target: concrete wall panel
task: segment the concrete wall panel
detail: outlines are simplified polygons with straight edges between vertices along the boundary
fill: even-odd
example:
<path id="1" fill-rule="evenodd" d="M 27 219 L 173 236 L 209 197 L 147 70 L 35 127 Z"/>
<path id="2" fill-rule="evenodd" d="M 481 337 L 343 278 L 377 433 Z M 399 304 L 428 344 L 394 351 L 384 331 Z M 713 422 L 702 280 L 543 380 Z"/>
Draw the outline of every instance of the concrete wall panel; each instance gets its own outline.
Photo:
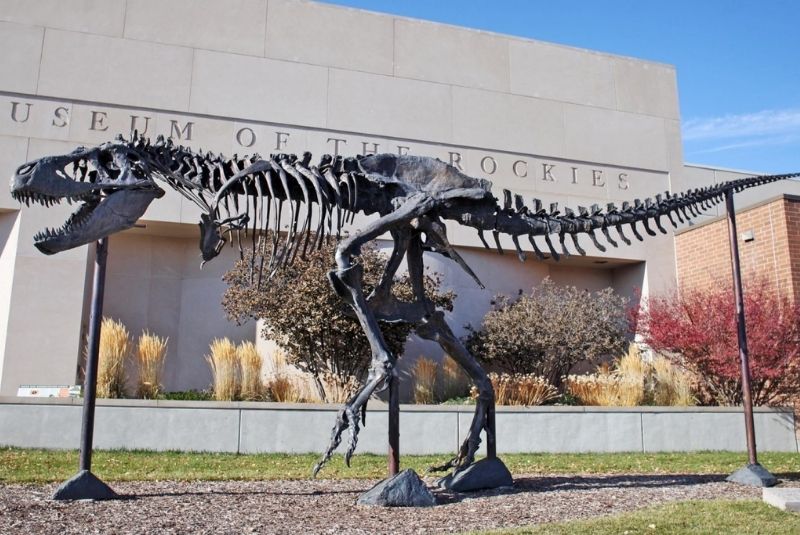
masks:
<path id="1" fill-rule="evenodd" d="M 325 68 L 264 58 L 259 58 L 196 50 L 195 55 L 190 108 L 192 112 L 265 120 L 310 126 L 324 126 L 327 102 L 328 73 Z"/>
<path id="2" fill-rule="evenodd" d="M 43 28 L 0 22 L 0 50 L 6 51 L 0 58 L 0 89 L 13 92 L 26 93 L 35 93 L 38 80 L 39 62 L 41 55 L 42 43 L 44 32 Z"/>
<path id="3" fill-rule="evenodd" d="M 520 96 L 481 90 L 453 87 L 453 142 L 459 145 L 498 148 L 511 151 L 558 156 L 564 155 L 564 125 L 563 108 L 560 103 Z"/>
<path id="4" fill-rule="evenodd" d="M 125 19 L 125 38 L 192 47 L 259 56 L 263 56 L 267 8 L 267 0 L 228 0 L 221 2 L 214 0 L 172 0 L 165 2 L 158 0 L 128 0 Z"/>
<path id="5" fill-rule="evenodd" d="M 192 49 L 57 30 L 47 30 L 44 41 L 38 90 L 38 94 L 58 97 L 177 110 L 187 110 L 189 103 L 189 92 L 192 64 Z"/>
<path id="6" fill-rule="evenodd" d="M 329 107 L 327 124 L 329 128 L 348 131 L 426 140 L 450 141 L 452 134 L 451 114 L 452 100 L 450 87 L 440 84 L 334 69 L 330 69 L 329 92 L 329 102 L 336 104 Z"/>
<path id="7" fill-rule="evenodd" d="M 238 450 L 238 438 L 239 416 L 238 411 L 232 411 L 209 409 L 152 408 L 145 410 L 130 409 L 125 407 L 102 406 L 97 408 L 94 443 L 98 449 L 140 449 L 158 451 L 180 450 L 185 451 L 234 452 Z"/>
<path id="8" fill-rule="evenodd" d="M 519 40 L 509 40 L 509 47 L 511 92 L 528 96 L 612 109 L 616 108 L 612 62 L 611 57 L 593 52 L 540 42 Z"/>
<path id="9" fill-rule="evenodd" d="M 625 111 L 673 119 L 680 119 L 679 110 L 675 67 L 625 58 L 614 58 L 614 82 L 616 90 L 618 109 Z"/>
<path id="10" fill-rule="evenodd" d="M 1 0 L 0 5 L 0 20 L 94 34 L 113 36 L 122 36 L 125 17 L 125 0 Z M 20 48 L 13 48 L 18 52 Z"/>
<path id="11" fill-rule="evenodd" d="M 437 82 L 461 86 L 508 92 L 509 88 L 508 40 L 503 37 L 486 33 L 421 21 L 404 19 L 395 19 L 395 76 Z"/>
<path id="12" fill-rule="evenodd" d="M 389 75 L 393 73 L 393 17 L 314 2 L 287 0 L 269 0 L 265 55 L 272 58 Z"/>

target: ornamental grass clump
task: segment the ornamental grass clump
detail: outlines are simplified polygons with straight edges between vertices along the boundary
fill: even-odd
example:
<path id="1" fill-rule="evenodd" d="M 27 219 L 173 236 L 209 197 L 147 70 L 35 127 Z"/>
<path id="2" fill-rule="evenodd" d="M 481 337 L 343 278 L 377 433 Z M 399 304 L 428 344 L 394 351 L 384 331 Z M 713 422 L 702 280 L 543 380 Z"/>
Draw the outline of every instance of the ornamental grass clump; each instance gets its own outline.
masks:
<path id="1" fill-rule="evenodd" d="M 131 343 L 130 335 L 126 327 L 121 323 L 110 318 L 104 317 L 101 324 L 97 382 L 97 397 L 106 398 L 121 398 L 125 397 L 126 372 L 125 367 L 129 355 Z"/>
<path id="2" fill-rule="evenodd" d="M 213 398 L 219 401 L 231 401 L 237 399 L 240 391 L 240 365 L 236 345 L 227 338 L 213 340 L 209 347 L 210 355 L 205 357 L 211 368 L 213 382 L 212 386 Z"/>
<path id="3" fill-rule="evenodd" d="M 305 400 L 304 391 L 306 390 L 301 382 L 297 377 L 290 374 L 288 369 L 286 353 L 279 349 L 270 353 L 268 359 L 267 366 L 270 375 L 265 384 L 265 391 L 266 395 L 271 401 L 282 402 L 299 402 Z"/>
<path id="4" fill-rule="evenodd" d="M 462 398 L 470 394 L 470 382 L 468 377 L 461 366 L 449 355 L 445 354 L 441 367 L 441 400 L 445 401 L 457 398 Z"/>
<path id="5" fill-rule="evenodd" d="M 163 389 L 162 382 L 168 339 L 144 331 L 139 337 L 136 350 L 136 360 L 138 368 L 138 374 L 136 390 L 136 397 L 142 399 L 156 399 Z"/>
<path id="6" fill-rule="evenodd" d="M 672 406 L 690 406 L 695 404 L 695 399 L 693 393 L 693 384 L 695 380 L 690 373 L 682 369 L 663 356 L 657 356 L 651 363 L 653 380 L 652 393 L 652 400 L 655 405 Z"/>
<path id="7" fill-rule="evenodd" d="M 534 406 L 542 405 L 558 396 L 558 390 L 544 378 L 533 374 L 504 374 L 490 373 L 489 377 L 495 393 L 496 404 L 501 405 Z M 471 397 L 477 401 L 479 393 L 477 388 L 473 386 L 471 390 Z"/>
<path id="8" fill-rule="evenodd" d="M 416 362 L 414 368 L 414 402 L 417 404 L 431 404 L 436 402 L 437 365 L 434 360 L 424 357 L 420 357 Z"/>
<path id="9" fill-rule="evenodd" d="M 254 343 L 249 341 L 245 341 L 238 345 L 236 349 L 240 367 L 240 399 L 248 401 L 258 401 L 263 399 L 264 395 L 264 385 L 261 378 L 263 360 Z"/>

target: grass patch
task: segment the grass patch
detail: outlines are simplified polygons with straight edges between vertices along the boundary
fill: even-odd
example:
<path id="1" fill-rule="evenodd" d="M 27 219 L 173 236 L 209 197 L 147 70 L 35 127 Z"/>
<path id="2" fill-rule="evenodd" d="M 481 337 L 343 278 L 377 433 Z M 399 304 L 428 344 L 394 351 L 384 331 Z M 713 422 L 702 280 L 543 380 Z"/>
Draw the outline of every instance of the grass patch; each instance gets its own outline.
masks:
<path id="1" fill-rule="evenodd" d="M 93 472 L 107 481 L 144 480 L 243 480 L 300 479 L 309 477 L 312 466 L 318 459 L 318 454 L 258 454 L 246 455 L 174 452 L 116 451 L 99 450 L 93 453 Z M 681 453 L 541 454 L 511 454 L 501 456 L 513 474 L 730 474 L 746 462 L 746 454 L 725 452 Z M 63 481 L 74 474 L 77 469 L 78 455 L 76 451 L 2 448 L 0 452 L 0 483 L 42 483 Z M 386 477 L 386 460 L 384 456 L 364 454 L 354 456 L 350 468 L 346 467 L 341 456 L 335 456 L 319 476 L 322 478 L 342 478 L 369 479 Z M 760 462 L 774 474 L 800 473 L 800 456 L 792 453 L 761 453 Z M 429 466 L 442 463 L 448 456 L 407 456 L 401 458 L 402 468 L 412 468 L 421 473 Z"/>
<path id="2" fill-rule="evenodd" d="M 711 501 L 691 501 L 674 503 L 613 516 L 587 520 L 548 524 L 527 528 L 486 532 L 481 534 L 524 535 L 596 535 L 600 534 L 657 535 L 673 534 L 692 535 L 713 535 L 731 533 L 743 535 L 754 534 L 786 535 L 800 533 L 800 515 L 785 512 L 758 501 L 737 501 L 715 500 Z"/>

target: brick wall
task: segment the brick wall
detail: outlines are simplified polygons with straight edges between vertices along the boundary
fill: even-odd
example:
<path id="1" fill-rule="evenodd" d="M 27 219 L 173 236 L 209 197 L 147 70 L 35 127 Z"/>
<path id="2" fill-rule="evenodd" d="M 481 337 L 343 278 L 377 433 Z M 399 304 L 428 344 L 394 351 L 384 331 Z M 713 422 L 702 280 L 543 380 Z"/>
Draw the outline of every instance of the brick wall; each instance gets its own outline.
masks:
<path id="1" fill-rule="evenodd" d="M 737 212 L 737 226 L 742 274 L 745 287 L 756 280 L 762 279 L 772 288 L 796 300 L 800 299 L 800 196 L 784 195 Z M 681 289 L 700 289 L 718 285 L 731 285 L 731 264 L 727 222 L 724 216 L 678 233 L 675 237 L 678 284 Z M 754 240 L 744 242 L 742 234 L 752 232 Z"/>

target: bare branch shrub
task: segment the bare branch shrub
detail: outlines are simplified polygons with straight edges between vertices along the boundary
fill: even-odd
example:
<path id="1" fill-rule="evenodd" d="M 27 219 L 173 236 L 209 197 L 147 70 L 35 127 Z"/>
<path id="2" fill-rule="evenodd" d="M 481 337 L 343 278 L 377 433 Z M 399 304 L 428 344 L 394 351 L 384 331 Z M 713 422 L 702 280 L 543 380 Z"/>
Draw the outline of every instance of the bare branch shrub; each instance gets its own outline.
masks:
<path id="1" fill-rule="evenodd" d="M 601 357 L 620 353 L 627 343 L 626 339 L 627 327 L 625 313 L 626 300 L 616 294 L 609 288 L 594 293 L 569 286 L 561 287 L 546 279 L 528 295 L 522 295 L 514 302 L 505 297 L 496 298 L 495 308 L 486 315 L 479 330 L 473 330 L 468 340 L 468 349 L 495 370 L 510 373 L 534 374 L 546 378 L 551 384 L 558 385 L 565 374 L 579 361 L 595 361 Z"/>
<path id="2" fill-rule="evenodd" d="M 223 299 L 223 306 L 231 319 L 241 322 L 261 318 L 264 322 L 263 337 L 274 340 L 287 354 L 290 364 L 314 376 L 319 398 L 326 402 L 330 399 L 322 379 L 329 373 L 337 377 L 337 385 L 343 387 L 353 378 L 359 380 L 364 376 L 371 361 L 369 344 L 359 324 L 349 309 L 333 291 L 328 281 L 328 272 L 334 268 L 335 241 L 331 240 L 318 250 L 308 251 L 305 259 L 297 258 L 294 263 L 277 271 L 269 281 L 258 281 L 258 265 L 270 266 L 269 254 L 260 252 L 271 248 L 256 246 L 256 252 L 247 249 L 243 258 L 223 277 L 228 286 Z M 363 246 L 359 260 L 364 272 L 364 291 L 367 296 L 377 284 L 387 260 L 373 245 Z M 400 323 L 382 324 L 382 332 L 390 350 L 396 355 L 401 355 L 412 326 Z M 439 277 L 427 276 L 425 281 L 428 294 L 435 303 L 448 309 L 452 308 L 453 295 L 438 293 Z M 407 276 L 402 276 L 394 285 L 393 292 L 397 298 L 409 301 L 414 297 Z"/>

